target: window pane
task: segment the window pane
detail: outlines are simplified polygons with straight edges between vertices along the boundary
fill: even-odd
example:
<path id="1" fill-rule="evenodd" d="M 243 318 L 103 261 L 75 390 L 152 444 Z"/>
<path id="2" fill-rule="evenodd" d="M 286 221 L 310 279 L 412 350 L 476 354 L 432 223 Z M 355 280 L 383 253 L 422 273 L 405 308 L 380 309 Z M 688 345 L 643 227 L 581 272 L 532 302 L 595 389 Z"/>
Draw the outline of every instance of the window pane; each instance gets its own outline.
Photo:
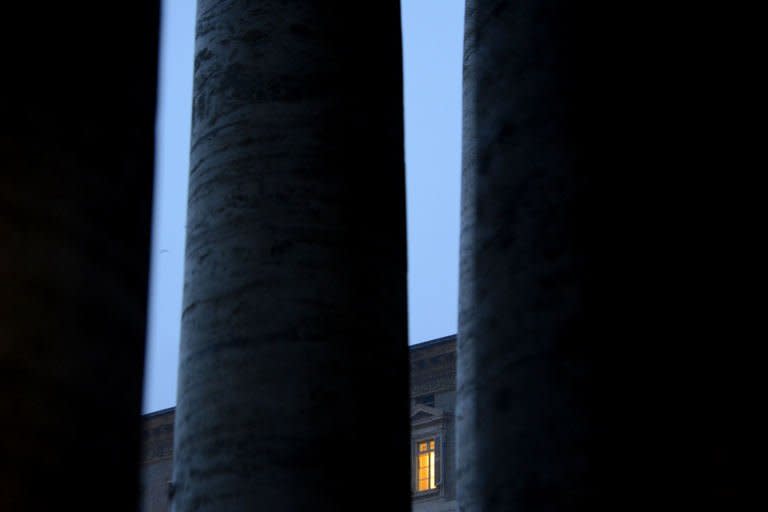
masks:
<path id="1" fill-rule="evenodd" d="M 432 439 L 418 442 L 417 465 L 416 471 L 417 491 L 422 492 L 432 490 L 437 488 L 437 471 L 439 462 L 438 457 L 436 439 Z"/>
<path id="2" fill-rule="evenodd" d="M 434 452 L 429 453 L 429 462 L 430 464 L 429 469 L 430 485 L 430 489 L 436 488 L 435 481 L 435 463 Z"/>

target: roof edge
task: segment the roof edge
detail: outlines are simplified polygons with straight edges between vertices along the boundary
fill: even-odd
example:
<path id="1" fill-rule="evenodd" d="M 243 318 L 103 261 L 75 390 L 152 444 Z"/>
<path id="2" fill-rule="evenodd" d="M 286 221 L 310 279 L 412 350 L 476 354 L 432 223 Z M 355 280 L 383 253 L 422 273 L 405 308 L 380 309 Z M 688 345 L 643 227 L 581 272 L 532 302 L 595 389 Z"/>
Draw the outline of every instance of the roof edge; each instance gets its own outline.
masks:
<path id="1" fill-rule="evenodd" d="M 429 347 L 435 345 L 453 340 L 455 341 L 457 337 L 457 334 L 453 334 L 423 342 L 415 344 L 409 345 L 409 350 L 415 350 Z"/>
<path id="2" fill-rule="evenodd" d="M 171 412 L 175 411 L 176 406 L 172 406 L 167 408 L 147 413 L 144 413 L 140 416 L 144 419 L 162 415 Z"/>

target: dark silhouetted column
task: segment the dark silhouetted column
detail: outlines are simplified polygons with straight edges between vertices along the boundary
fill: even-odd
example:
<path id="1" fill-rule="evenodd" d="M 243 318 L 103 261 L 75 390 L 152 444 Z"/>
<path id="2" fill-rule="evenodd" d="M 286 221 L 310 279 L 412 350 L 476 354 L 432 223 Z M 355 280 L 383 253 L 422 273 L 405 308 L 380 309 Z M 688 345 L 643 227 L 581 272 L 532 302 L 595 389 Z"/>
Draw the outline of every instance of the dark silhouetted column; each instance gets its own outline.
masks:
<path id="1" fill-rule="evenodd" d="M 409 508 L 409 459 L 406 318 L 406 284 L 400 19 L 398 1 L 390 0 L 371 5 L 354 2 L 264 1 L 260 2 L 202 0 L 198 3 L 187 247 L 175 447 L 175 507 L 176 511 L 297 510 L 353 511 L 362 508 L 395 511 Z"/>
<path id="2" fill-rule="evenodd" d="M 135 511 L 138 505 L 139 424 L 144 357 L 153 165 L 159 4 L 139 1 L 128 6 L 86 1 L 73 3 L 29 4 L 18 2 L 4 6 L 2 44 L 5 51 L 0 103 L 0 389 L 0 511 L 96 510 Z"/>
<path id="3" fill-rule="evenodd" d="M 710 181 L 701 174 L 708 162 L 723 170 L 735 167 L 737 148 L 726 133 L 733 127 L 706 108 L 722 94 L 710 79 L 710 56 L 703 37 L 681 31 L 692 13 L 599 2 L 469 0 L 465 28 L 463 187 L 457 381 L 458 500 L 461 512 L 517 512 L 675 509 L 716 510 L 738 508 L 740 459 L 746 458 L 744 364 L 737 343 L 744 339 L 745 300 L 731 288 L 740 265 L 730 229 L 741 224 L 727 204 L 729 180 L 720 175 Z M 697 58 L 707 61 L 700 75 L 680 80 Z M 693 47 L 699 55 L 682 60 Z"/>
<path id="4" fill-rule="evenodd" d="M 589 74 L 582 51 L 591 26 L 579 6 L 557 0 L 530 1 L 468 0 L 465 30 L 463 171 L 460 290 L 460 321 L 458 337 L 458 498 L 462 512 L 581 510 L 580 506 L 590 504 L 597 489 L 591 467 L 596 426 L 591 402 L 595 373 L 593 354 L 598 320 L 587 295 L 592 283 L 593 245 L 590 213 L 596 162 L 583 159 L 591 134 L 585 119 L 581 77 Z"/>

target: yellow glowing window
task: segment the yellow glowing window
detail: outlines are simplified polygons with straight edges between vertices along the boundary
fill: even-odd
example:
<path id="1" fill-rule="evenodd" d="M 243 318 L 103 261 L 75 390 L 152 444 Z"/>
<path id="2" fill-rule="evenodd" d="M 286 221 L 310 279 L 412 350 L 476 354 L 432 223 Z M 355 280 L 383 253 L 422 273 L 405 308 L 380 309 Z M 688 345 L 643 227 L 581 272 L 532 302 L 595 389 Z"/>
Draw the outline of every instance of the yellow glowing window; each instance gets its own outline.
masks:
<path id="1" fill-rule="evenodd" d="M 417 473 L 416 477 L 417 481 L 417 490 L 420 492 L 432 490 L 437 488 L 436 476 L 437 462 L 436 464 L 437 457 L 435 439 L 431 439 L 417 442 L 417 463 L 416 467 Z"/>

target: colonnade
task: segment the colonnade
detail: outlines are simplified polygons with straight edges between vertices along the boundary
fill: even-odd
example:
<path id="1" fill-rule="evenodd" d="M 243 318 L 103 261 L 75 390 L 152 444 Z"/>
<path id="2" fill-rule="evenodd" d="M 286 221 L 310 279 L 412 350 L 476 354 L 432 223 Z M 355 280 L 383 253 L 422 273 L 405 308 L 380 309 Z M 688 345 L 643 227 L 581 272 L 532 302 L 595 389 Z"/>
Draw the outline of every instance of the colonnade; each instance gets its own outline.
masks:
<path id="1" fill-rule="evenodd" d="M 187 243 L 173 487 L 175 511 L 406 510 L 410 507 L 405 222 L 400 11 L 399 2 L 198 0 Z M 559 0 L 468 0 L 465 30 L 464 125 L 458 362 L 458 499 L 461 512 L 600 510 L 661 506 L 660 491 L 673 491 L 678 505 L 725 503 L 734 496 L 728 422 L 704 411 L 726 410 L 738 365 L 722 363 L 718 388 L 703 370 L 687 374 L 711 394 L 712 402 L 688 394 L 690 409 L 678 409 L 665 394 L 696 387 L 665 371 L 661 348 L 675 346 L 647 336 L 659 322 L 634 313 L 648 304 L 628 251 L 613 244 L 621 208 L 612 210 L 623 156 L 615 148 L 626 125 L 616 111 L 628 97 L 602 87 L 617 53 L 590 7 Z M 138 426 L 145 320 L 156 73 L 157 5 L 148 2 L 114 15 L 114 26 L 87 23 L 88 5 L 63 7 L 44 16 L 42 44 L 11 65 L 19 72 L 4 106 L 3 159 L 9 177 L 0 188 L 2 307 L 0 372 L 4 429 L 0 457 L 0 510 L 136 509 Z M 722 353 L 700 350 L 699 369 L 722 358 Z M 87 476 L 66 470 L 83 459 L 94 463 Z M 656 420 L 656 398 L 671 427 L 662 429 Z M 48 74 L 34 63 L 55 52 Z M 31 8 L 16 7 L 18 20 L 35 19 Z M 698 488 L 691 475 L 706 476 L 707 487 Z"/>

